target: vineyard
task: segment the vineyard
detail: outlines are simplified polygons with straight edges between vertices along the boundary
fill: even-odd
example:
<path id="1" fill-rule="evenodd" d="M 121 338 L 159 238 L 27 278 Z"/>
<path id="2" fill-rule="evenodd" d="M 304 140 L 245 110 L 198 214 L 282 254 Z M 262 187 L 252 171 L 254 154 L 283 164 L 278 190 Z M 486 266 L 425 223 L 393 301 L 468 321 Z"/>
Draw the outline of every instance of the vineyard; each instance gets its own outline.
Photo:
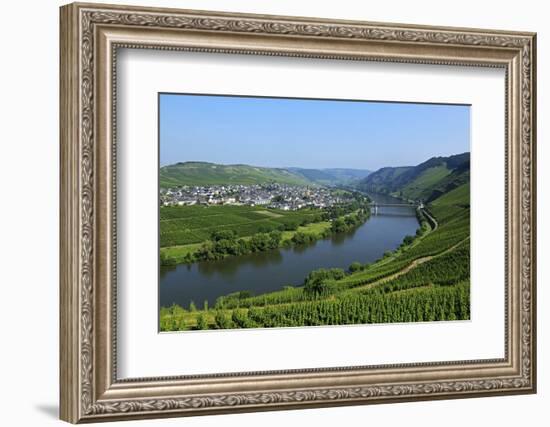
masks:
<path id="1" fill-rule="evenodd" d="M 160 263 L 165 266 L 183 263 L 188 264 L 199 261 L 216 260 L 231 256 L 238 256 L 260 251 L 268 250 L 287 245 L 302 245 L 327 237 L 331 234 L 348 231 L 365 221 L 369 215 L 369 211 L 366 207 L 367 199 L 362 197 L 324 209 L 306 208 L 290 211 L 260 207 L 228 205 L 220 206 L 180 206 L 160 207 Z"/>
<path id="2" fill-rule="evenodd" d="M 322 220 L 319 210 L 311 209 L 305 209 L 297 211 L 285 211 L 246 206 L 177 206 L 173 207 L 161 207 L 160 212 L 160 247 L 165 247 L 198 243 L 209 239 L 212 233 L 224 229 L 230 229 L 236 233 L 237 237 L 247 236 L 260 232 L 267 232 L 275 230 L 281 231 L 294 229 L 299 226 L 314 222 L 318 222 Z"/>
<path id="3" fill-rule="evenodd" d="M 371 264 L 354 263 L 347 271 L 339 269 L 321 269 L 310 273 L 299 287 L 285 287 L 279 291 L 253 296 L 247 290 L 219 297 L 213 307 L 203 307 L 199 309 L 193 305 L 185 308 L 176 305 L 160 308 L 160 326 L 163 331 L 198 329 L 219 329 L 265 327 L 332 325 L 366 323 L 406 322 L 470 319 L 470 224 L 469 187 L 461 186 L 435 200 L 422 211 L 418 211 L 419 227 L 416 236 L 406 239 L 400 247 Z M 176 212 L 166 212 L 166 218 Z M 242 214 L 258 213 L 253 210 Z M 269 220 L 277 223 L 278 217 Z"/>

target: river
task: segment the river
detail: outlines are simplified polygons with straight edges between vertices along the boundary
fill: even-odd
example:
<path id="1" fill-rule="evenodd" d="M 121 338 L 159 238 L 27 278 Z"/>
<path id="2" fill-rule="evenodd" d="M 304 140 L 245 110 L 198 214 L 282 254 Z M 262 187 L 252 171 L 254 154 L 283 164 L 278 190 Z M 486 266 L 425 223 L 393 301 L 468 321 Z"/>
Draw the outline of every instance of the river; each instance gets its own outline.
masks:
<path id="1" fill-rule="evenodd" d="M 159 299 L 160 306 L 168 306 L 175 303 L 187 309 L 192 300 L 200 309 L 206 300 L 212 307 L 217 297 L 239 291 L 247 290 L 255 295 L 280 289 L 286 285 L 300 286 L 308 272 L 316 269 L 337 267 L 346 269 L 354 261 L 365 263 L 377 260 L 387 251 L 398 247 L 406 235 L 414 235 L 418 226 L 414 208 L 402 207 L 379 207 L 376 216 L 374 212 L 366 222 L 351 232 L 338 234 L 306 246 L 279 249 L 216 261 L 208 261 L 160 268 L 160 286 Z M 404 203 L 398 199 L 384 195 L 368 195 L 377 203 Z"/>

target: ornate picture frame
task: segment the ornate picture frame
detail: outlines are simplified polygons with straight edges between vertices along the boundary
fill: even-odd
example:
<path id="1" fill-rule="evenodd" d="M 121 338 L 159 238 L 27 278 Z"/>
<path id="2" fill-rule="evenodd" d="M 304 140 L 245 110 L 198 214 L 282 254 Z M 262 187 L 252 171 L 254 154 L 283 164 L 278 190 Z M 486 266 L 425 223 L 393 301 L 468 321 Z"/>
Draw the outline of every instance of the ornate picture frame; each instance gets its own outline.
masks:
<path id="1" fill-rule="evenodd" d="M 530 393 L 536 392 L 536 112 L 536 35 L 532 33 L 361 22 L 76 3 L 61 7 L 60 120 L 61 149 L 60 256 L 60 418 L 71 423 L 299 408 Z M 117 378 L 116 209 L 116 64 L 118 48 L 185 51 L 405 63 L 497 67 L 505 70 L 506 200 L 505 225 L 506 257 L 505 357 L 500 359 L 371 366 L 351 366 L 174 377 L 123 379 Z"/>

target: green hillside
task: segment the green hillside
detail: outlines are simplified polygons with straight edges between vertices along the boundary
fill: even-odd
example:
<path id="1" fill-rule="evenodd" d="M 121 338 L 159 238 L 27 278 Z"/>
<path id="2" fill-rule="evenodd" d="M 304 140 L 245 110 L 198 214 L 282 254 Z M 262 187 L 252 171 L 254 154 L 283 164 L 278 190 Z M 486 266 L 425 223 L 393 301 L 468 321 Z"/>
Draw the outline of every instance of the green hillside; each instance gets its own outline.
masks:
<path id="1" fill-rule="evenodd" d="M 470 161 L 469 152 L 447 157 L 434 157 L 416 166 L 408 167 L 387 167 L 374 172 L 359 182 L 357 186 L 360 190 L 388 194 L 408 199 L 430 202 L 464 184 L 469 182 Z"/>
<path id="2" fill-rule="evenodd" d="M 292 173 L 301 176 L 308 181 L 315 182 L 322 185 L 329 185 L 335 183 L 336 179 L 333 175 L 325 171 L 317 169 L 292 168 L 291 168 L 287 169 Z"/>
<path id="3" fill-rule="evenodd" d="M 434 186 L 451 173 L 451 172 L 444 164 L 423 170 L 416 178 L 405 185 L 399 190 L 399 193 L 410 199 L 427 199 L 431 195 Z"/>
<path id="4" fill-rule="evenodd" d="M 159 174 L 160 186 L 164 188 L 187 185 L 208 185 L 239 184 L 248 185 L 275 182 L 283 184 L 300 185 L 310 185 L 313 183 L 302 175 L 296 173 L 285 169 L 258 167 L 246 165 L 225 165 L 202 162 L 186 162 L 162 167 Z"/>
<path id="5" fill-rule="evenodd" d="M 312 181 L 321 185 L 346 185 L 366 177 L 370 174 L 370 170 L 360 169 L 338 168 L 316 169 L 292 168 L 288 168 L 288 171 L 301 175 L 308 180 Z"/>
<path id="6" fill-rule="evenodd" d="M 450 205 L 461 206 L 466 207 L 470 205 L 470 183 L 468 182 L 442 195 L 436 199 L 432 201 L 432 205 L 437 206 Z"/>
<path id="7" fill-rule="evenodd" d="M 357 184 L 358 188 L 366 191 L 370 191 L 378 193 L 389 193 L 393 191 L 392 183 L 396 181 L 401 176 L 413 168 L 405 166 L 406 167 L 386 167 L 382 168 L 377 171 L 372 173 Z"/>
<path id="8" fill-rule="evenodd" d="M 324 169 L 323 171 L 333 176 L 337 181 L 337 183 L 347 184 L 353 181 L 366 178 L 371 172 L 371 171 L 364 169 L 335 168 L 331 168 L 329 169 Z"/>
<path id="9" fill-rule="evenodd" d="M 331 185 L 346 184 L 366 177 L 371 172 L 367 170 L 339 168 L 325 169 L 283 168 L 277 168 L 259 167 L 241 164 L 237 165 L 224 165 L 205 162 L 182 162 L 160 168 L 160 186 L 164 188 L 186 185 L 206 185 L 239 184 L 248 185 L 275 182 L 282 184 L 301 185 Z"/>

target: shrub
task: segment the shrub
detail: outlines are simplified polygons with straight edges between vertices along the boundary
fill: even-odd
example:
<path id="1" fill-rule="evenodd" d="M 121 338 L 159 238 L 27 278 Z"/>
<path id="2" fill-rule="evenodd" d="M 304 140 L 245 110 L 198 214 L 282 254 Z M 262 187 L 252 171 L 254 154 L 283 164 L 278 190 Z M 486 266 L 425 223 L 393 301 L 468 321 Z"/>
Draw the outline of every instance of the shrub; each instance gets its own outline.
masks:
<path id="1" fill-rule="evenodd" d="M 178 260 L 175 257 L 167 255 L 166 253 L 162 252 L 160 254 L 160 263 L 163 267 L 164 266 L 176 265 Z"/>
<path id="2" fill-rule="evenodd" d="M 363 265 L 360 263 L 356 261 L 355 261 L 348 268 L 351 273 L 359 271 L 363 269 Z"/>
<path id="3" fill-rule="evenodd" d="M 293 237 L 291 239 L 292 243 L 296 245 L 301 245 L 314 242 L 316 240 L 315 236 L 309 233 L 305 233 L 300 231 L 295 233 Z"/>
<path id="4" fill-rule="evenodd" d="M 218 311 L 215 316 L 215 323 L 217 328 L 220 329 L 229 329 L 234 328 L 234 326 L 233 322 L 229 316 L 223 311 Z"/>
<path id="5" fill-rule="evenodd" d="M 217 230 L 211 233 L 211 238 L 213 241 L 226 240 L 231 240 L 235 239 L 235 232 L 232 230 Z"/>
<path id="6" fill-rule="evenodd" d="M 251 323 L 248 317 L 247 310 L 237 309 L 233 311 L 232 316 L 232 320 L 238 327 L 245 328 L 251 327 Z"/>
<path id="7" fill-rule="evenodd" d="M 197 323 L 196 328 L 199 330 L 204 330 L 208 329 L 209 326 L 205 315 L 201 313 L 197 317 Z"/>
<path id="8" fill-rule="evenodd" d="M 412 244 L 415 238 L 414 237 L 410 235 L 406 235 L 403 240 L 403 244 L 405 245 L 409 245 Z"/>
<path id="9" fill-rule="evenodd" d="M 315 270 L 309 273 L 304 282 L 304 288 L 305 292 L 313 295 L 320 296 L 328 295 L 334 290 L 333 281 L 341 279 L 345 276 L 345 272 L 341 269 L 336 268 L 328 269 L 320 268 L 322 269 Z"/>

